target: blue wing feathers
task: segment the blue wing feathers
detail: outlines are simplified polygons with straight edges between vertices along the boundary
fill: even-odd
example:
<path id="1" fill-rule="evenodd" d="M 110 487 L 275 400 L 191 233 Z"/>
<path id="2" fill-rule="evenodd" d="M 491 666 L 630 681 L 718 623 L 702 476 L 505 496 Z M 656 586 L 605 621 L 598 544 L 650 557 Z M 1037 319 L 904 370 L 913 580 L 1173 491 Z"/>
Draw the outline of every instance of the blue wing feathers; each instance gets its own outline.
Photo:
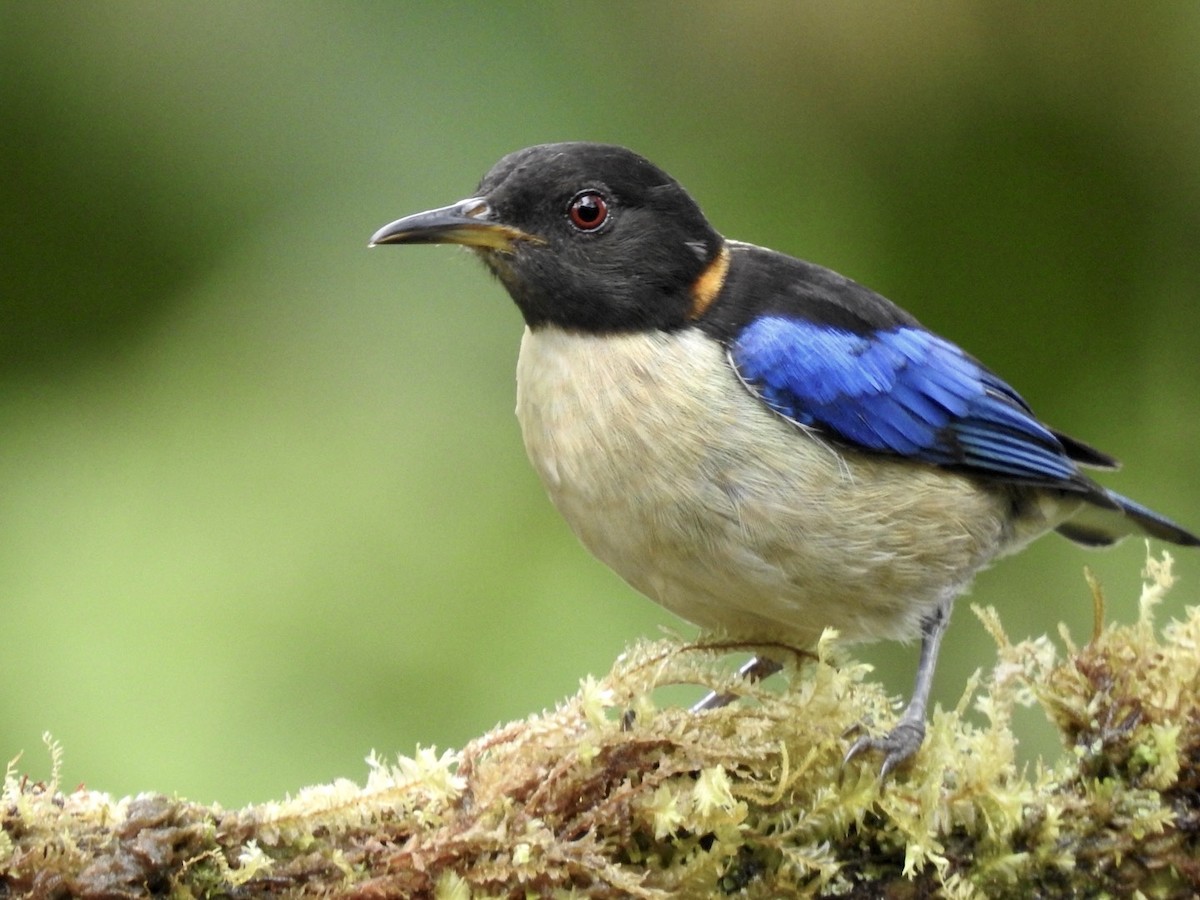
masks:
<path id="1" fill-rule="evenodd" d="M 1014 390 L 950 342 L 907 322 L 863 334 L 783 315 L 767 315 L 749 322 L 730 344 L 730 359 L 746 385 L 778 413 L 799 423 L 822 429 L 850 445 L 941 465 L 956 466 L 984 474 L 1083 487 L 1083 480 L 1059 438 L 1033 416 L 1027 405 Z"/>

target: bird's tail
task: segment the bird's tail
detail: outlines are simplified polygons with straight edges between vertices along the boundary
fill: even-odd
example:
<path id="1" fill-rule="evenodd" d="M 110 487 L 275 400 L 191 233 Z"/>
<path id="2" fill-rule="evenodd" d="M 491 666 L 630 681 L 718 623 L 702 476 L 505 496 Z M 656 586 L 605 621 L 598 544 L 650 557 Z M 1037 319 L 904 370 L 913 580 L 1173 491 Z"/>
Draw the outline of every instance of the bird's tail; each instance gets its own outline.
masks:
<path id="1" fill-rule="evenodd" d="M 1093 498 L 1068 520 L 1057 527 L 1058 533 L 1080 544 L 1097 547 L 1108 546 L 1129 535 L 1142 534 L 1182 546 L 1200 546 L 1200 538 L 1164 516 L 1116 492 L 1100 488 L 1099 495 Z"/>

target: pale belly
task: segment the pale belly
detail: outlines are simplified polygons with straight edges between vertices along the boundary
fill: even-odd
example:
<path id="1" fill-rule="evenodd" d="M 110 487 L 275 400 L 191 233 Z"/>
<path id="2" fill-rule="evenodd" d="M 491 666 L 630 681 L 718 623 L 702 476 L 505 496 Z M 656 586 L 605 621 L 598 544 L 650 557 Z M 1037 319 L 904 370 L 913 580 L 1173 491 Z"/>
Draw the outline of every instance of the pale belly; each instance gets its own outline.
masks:
<path id="1" fill-rule="evenodd" d="M 955 474 L 877 457 L 837 451 L 774 415 L 737 382 L 719 347 L 695 331 L 592 337 L 546 328 L 524 334 L 518 366 L 517 412 L 527 451 L 552 500 L 584 545 L 637 589 L 692 623 L 744 639 L 809 643 L 830 625 L 852 640 L 913 636 L 922 617 L 944 598 L 958 594 L 995 555 L 1027 541 L 1053 524 L 1036 509 L 1027 512 L 1019 535 L 1009 525 L 1012 497 Z"/>

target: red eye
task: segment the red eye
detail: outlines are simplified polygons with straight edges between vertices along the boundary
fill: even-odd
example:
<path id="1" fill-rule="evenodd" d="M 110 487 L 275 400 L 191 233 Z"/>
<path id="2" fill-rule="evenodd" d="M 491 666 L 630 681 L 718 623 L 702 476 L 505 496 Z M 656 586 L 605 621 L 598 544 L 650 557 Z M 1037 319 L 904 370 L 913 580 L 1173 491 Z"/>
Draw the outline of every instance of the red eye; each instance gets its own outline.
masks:
<path id="1" fill-rule="evenodd" d="M 575 196 L 569 205 L 568 214 L 573 225 L 581 231 L 594 231 L 604 224 L 608 215 L 608 204 L 602 195 L 595 191 L 585 191 Z"/>

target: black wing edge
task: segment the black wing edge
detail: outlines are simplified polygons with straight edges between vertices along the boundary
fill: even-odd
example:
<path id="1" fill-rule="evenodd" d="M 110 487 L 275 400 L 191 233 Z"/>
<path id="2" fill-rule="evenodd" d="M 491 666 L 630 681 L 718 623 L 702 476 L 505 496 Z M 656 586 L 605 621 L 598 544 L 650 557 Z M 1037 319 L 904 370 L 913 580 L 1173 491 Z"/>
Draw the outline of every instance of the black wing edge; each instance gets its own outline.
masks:
<path id="1" fill-rule="evenodd" d="M 1119 460 L 1085 443 L 1056 430 L 1050 429 L 1055 438 L 1060 442 L 1069 459 L 1081 465 L 1091 468 L 1106 470 L 1115 470 L 1121 468 Z"/>

